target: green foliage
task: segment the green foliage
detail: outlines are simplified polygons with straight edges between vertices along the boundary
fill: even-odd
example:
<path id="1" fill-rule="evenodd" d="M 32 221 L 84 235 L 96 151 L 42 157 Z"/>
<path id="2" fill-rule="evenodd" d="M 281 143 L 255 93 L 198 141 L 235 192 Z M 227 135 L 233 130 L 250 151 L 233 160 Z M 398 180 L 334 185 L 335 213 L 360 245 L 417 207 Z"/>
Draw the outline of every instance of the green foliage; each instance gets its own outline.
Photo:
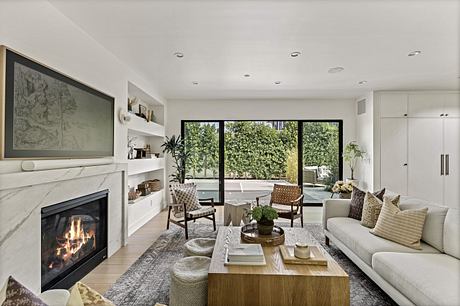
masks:
<path id="1" fill-rule="evenodd" d="M 303 158 L 304 166 L 322 166 L 324 165 L 329 166 L 333 177 L 338 178 L 339 172 L 339 161 L 337 157 L 339 154 L 339 138 L 338 125 L 333 123 L 323 122 L 305 122 L 303 128 Z"/>
<path id="2" fill-rule="evenodd" d="M 359 145 L 354 141 L 352 141 L 347 144 L 344 149 L 343 156 L 344 161 L 347 163 L 350 168 L 351 172 L 351 179 L 354 179 L 354 171 L 356 167 L 356 164 L 358 160 L 363 158 L 365 154 L 365 150 L 364 152 Z"/>
<path id="3" fill-rule="evenodd" d="M 171 174 L 171 179 L 170 181 L 174 182 L 185 183 L 185 165 L 187 158 L 187 153 L 185 149 L 185 143 L 183 138 L 179 134 L 177 137 L 174 135 L 170 137 L 166 137 L 165 141 L 162 145 L 163 149 L 163 153 L 171 154 L 174 162 L 175 173 Z"/>
<path id="4" fill-rule="evenodd" d="M 269 206 L 256 206 L 251 210 L 250 214 L 254 220 L 258 221 L 258 222 L 262 220 L 262 221 L 266 220 L 271 221 L 278 218 L 278 214 L 275 209 Z"/>
<path id="5" fill-rule="evenodd" d="M 297 148 L 294 147 L 289 151 L 287 159 L 287 163 L 286 176 L 288 182 L 292 184 L 297 184 L 298 182 L 298 155 Z"/>

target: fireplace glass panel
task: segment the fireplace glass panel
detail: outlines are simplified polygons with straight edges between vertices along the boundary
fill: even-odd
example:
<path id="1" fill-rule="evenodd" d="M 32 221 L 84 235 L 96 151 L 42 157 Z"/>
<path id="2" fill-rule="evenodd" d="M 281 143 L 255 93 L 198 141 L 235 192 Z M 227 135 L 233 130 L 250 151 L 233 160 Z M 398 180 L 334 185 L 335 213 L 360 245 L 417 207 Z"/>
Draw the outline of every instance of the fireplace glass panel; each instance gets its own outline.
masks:
<path id="1" fill-rule="evenodd" d="M 57 208 L 48 213 L 42 215 L 41 228 L 41 279 L 42 287 L 50 287 L 57 282 L 68 275 L 86 261 L 102 250 L 106 248 L 107 244 L 106 231 L 106 198 L 98 199 L 91 199 L 87 202 L 82 204 L 82 198 L 80 198 L 74 203 L 65 202 L 61 209 L 58 204 L 51 208 Z"/>

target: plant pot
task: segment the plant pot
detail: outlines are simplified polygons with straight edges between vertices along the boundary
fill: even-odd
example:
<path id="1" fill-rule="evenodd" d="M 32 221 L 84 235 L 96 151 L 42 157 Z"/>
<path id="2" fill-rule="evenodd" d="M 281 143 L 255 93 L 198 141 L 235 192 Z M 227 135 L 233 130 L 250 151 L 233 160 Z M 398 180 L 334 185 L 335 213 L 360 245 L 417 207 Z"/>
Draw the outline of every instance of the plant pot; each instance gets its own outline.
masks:
<path id="1" fill-rule="evenodd" d="M 257 222 L 257 228 L 260 235 L 271 235 L 272 231 L 273 233 L 274 222 L 273 220 L 269 221 L 270 220 L 262 220 Z"/>

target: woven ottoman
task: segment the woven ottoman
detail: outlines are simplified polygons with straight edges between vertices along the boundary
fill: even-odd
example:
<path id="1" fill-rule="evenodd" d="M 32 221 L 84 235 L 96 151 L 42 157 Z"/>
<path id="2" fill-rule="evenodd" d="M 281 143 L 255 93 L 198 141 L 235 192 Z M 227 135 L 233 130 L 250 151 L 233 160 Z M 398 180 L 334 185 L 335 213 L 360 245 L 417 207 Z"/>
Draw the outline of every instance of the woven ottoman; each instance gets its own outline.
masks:
<path id="1" fill-rule="evenodd" d="M 196 239 L 192 239 L 185 243 L 185 251 L 187 256 L 204 256 L 211 257 L 213 252 L 215 243 L 216 241 L 215 239 L 207 238 L 194 238 Z"/>
<path id="2" fill-rule="evenodd" d="M 207 304 L 208 280 L 208 273 L 211 260 L 210 258 L 202 256 L 192 256 L 183 258 L 176 262 L 171 269 L 170 306 L 202 306 Z"/>

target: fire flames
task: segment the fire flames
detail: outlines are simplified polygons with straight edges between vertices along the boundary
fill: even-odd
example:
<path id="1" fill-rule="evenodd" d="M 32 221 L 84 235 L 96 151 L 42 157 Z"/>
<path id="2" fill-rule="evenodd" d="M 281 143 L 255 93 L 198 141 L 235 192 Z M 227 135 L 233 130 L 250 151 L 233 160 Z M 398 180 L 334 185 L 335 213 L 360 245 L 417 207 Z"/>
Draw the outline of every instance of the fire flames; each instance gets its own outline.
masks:
<path id="1" fill-rule="evenodd" d="M 58 242 L 59 245 L 56 249 L 56 256 L 61 258 L 66 261 L 79 252 L 82 247 L 89 242 L 92 241 L 93 247 L 94 249 L 96 246 L 96 240 L 94 231 L 90 230 L 86 232 L 83 228 L 81 218 L 72 218 L 70 226 L 68 231 L 64 235 Z"/>

